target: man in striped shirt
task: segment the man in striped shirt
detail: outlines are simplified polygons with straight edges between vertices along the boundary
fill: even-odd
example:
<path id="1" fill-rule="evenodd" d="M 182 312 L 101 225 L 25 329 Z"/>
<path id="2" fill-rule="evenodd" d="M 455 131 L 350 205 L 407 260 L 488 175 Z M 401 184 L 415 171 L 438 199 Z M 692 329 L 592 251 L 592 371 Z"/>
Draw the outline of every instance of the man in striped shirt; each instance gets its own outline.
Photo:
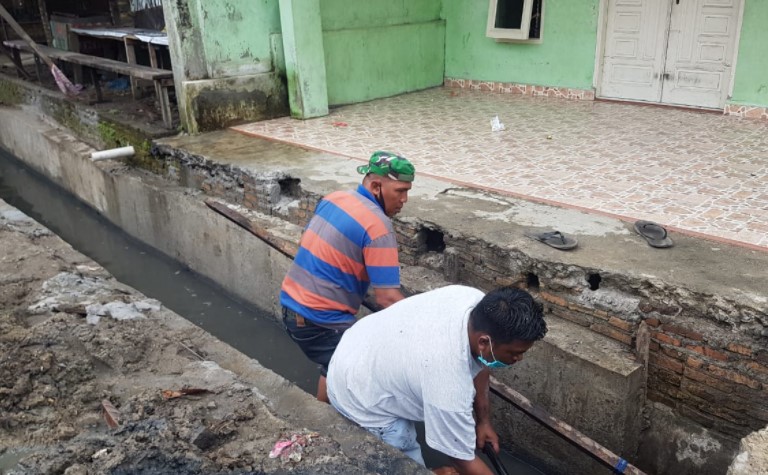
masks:
<path id="1" fill-rule="evenodd" d="M 358 172 L 366 176 L 356 190 L 332 192 L 321 200 L 303 234 L 295 260 L 282 284 L 280 300 L 285 328 L 291 337 L 308 357 L 319 365 L 321 373 L 317 395 L 318 400 L 328 402 L 326 388 L 326 374 L 331 357 L 344 331 L 351 327 L 370 285 L 373 289 L 377 306 L 385 308 L 404 298 L 400 290 L 400 272 L 396 237 L 390 218 L 400 212 L 407 199 L 415 173 L 413 165 L 406 159 L 389 152 L 377 151 L 371 157 L 368 164 L 358 167 Z"/>

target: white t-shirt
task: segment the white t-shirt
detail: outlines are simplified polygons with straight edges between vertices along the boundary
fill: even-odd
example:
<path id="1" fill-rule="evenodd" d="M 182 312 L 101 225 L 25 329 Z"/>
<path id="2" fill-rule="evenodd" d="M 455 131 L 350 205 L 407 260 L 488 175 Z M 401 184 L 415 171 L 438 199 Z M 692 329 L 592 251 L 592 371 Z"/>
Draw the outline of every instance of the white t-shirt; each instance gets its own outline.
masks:
<path id="1" fill-rule="evenodd" d="M 473 416 L 474 387 L 473 380 L 483 367 L 471 356 L 467 326 L 470 312 L 484 296 L 482 291 L 469 287 L 453 285 L 417 295 L 401 301 L 386 309 L 362 319 L 345 332 L 331 360 L 327 378 L 328 393 L 334 406 L 355 422 L 364 427 L 387 427 L 397 419 L 425 422 L 427 444 L 434 449 L 457 459 L 470 460 L 475 457 L 475 422 Z"/>

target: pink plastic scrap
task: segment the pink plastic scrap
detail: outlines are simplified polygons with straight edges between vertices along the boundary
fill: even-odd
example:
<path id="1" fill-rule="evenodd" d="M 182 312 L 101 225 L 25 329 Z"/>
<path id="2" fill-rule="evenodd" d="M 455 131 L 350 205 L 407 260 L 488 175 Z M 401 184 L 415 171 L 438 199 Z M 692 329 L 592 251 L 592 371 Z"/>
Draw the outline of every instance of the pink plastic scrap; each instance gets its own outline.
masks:
<path id="1" fill-rule="evenodd" d="M 269 458 L 276 458 L 280 457 L 283 460 L 288 460 L 296 462 L 300 461 L 303 448 L 311 443 L 312 439 L 319 436 L 319 434 L 312 432 L 305 433 L 301 432 L 297 432 L 281 438 L 276 442 L 269 454 Z"/>

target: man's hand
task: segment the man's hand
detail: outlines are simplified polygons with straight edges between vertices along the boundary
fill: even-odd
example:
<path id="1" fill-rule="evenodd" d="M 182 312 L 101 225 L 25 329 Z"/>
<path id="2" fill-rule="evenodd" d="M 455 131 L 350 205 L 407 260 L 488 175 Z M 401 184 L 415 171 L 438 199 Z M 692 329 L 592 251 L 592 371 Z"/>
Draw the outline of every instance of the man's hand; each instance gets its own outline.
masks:
<path id="1" fill-rule="evenodd" d="M 405 298 L 404 297 L 400 290 L 396 288 L 374 288 L 374 296 L 376 303 L 379 307 L 379 309 L 384 309 L 401 300 Z"/>
<path id="2" fill-rule="evenodd" d="M 442 466 L 444 467 L 440 467 L 432 469 L 432 472 L 437 475 L 460 475 L 457 469 L 451 466 Z"/>
<path id="3" fill-rule="evenodd" d="M 476 436 L 477 448 L 482 451 L 485 446 L 486 442 L 488 442 L 492 445 L 493 449 L 496 453 L 499 453 L 499 437 L 489 422 L 485 422 L 483 423 L 479 423 L 476 427 Z"/>

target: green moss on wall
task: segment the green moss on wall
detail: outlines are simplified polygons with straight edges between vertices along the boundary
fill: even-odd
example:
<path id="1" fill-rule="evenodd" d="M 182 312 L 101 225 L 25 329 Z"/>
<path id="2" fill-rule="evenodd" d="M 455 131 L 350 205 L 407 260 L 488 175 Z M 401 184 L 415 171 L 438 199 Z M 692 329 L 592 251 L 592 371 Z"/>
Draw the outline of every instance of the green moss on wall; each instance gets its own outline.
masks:
<path id="1" fill-rule="evenodd" d="M 152 147 L 151 138 L 132 128 L 126 125 L 104 119 L 100 119 L 97 128 L 99 137 L 105 149 L 122 147 L 132 145 L 135 150 L 134 156 L 128 159 L 127 164 L 146 169 L 161 174 L 165 173 L 165 161 L 155 159 L 152 153 Z"/>
<path id="2" fill-rule="evenodd" d="M 13 106 L 21 104 L 23 102 L 24 96 L 23 92 L 19 86 L 13 82 L 4 79 L 0 79 L 0 104 Z"/>

